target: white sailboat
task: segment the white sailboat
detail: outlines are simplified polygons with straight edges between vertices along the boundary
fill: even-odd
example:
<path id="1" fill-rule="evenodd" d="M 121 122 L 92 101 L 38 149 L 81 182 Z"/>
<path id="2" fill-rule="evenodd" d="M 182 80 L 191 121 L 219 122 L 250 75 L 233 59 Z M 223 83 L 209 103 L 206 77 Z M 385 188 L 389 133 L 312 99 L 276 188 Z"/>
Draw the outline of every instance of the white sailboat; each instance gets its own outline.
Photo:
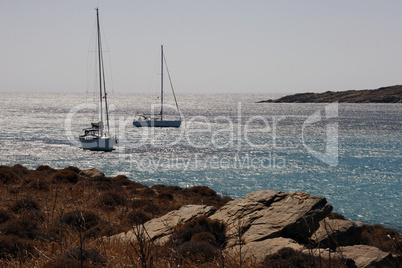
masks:
<path id="1" fill-rule="evenodd" d="M 105 79 L 103 59 L 101 39 L 101 35 L 99 19 L 99 15 L 98 8 L 96 8 L 97 38 L 97 47 L 98 53 L 97 57 L 99 77 L 99 122 L 92 123 L 90 128 L 83 129 L 83 135 L 80 135 L 79 138 L 82 148 L 86 150 L 99 151 L 105 151 L 107 152 L 112 151 L 114 146 L 117 141 L 116 139 L 111 137 L 110 133 L 109 124 L 109 114 L 107 100 L 107 93 L 105 83 Z"/>
<path id="2" fill-rule="evenodd" d="M 176 105 L 177 110 L 178 112 L 179 118 L 175 120 L 169 120 L 164 117 L 163 110 L 164 100 L 163 96 L 164 92 L 164 78 L 163 74 L 164 70 L 164 61 L 166 66 L 166 61 L 164 57 L 163 46 L 161 46 L 161 97 L 160 95 L 161 101 L 161 109 L 159 113 L 155 115 L 151 114 L 138 114 L 134 120 L 132 124 L 136 127 L 173 127 L 178 128 L 181 124 L 181 119 L 180 112 L 178 106 L 176 97 L 173 88 L 170 78 L 169 72 L 167 69 L 171 87 Z"/>

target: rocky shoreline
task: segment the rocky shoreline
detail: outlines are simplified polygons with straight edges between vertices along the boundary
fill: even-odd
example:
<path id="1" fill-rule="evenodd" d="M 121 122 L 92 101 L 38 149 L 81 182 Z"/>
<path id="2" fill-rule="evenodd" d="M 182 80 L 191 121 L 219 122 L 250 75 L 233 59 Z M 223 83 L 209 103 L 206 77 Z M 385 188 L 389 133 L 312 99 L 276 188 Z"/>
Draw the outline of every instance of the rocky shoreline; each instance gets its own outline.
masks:
<path id="1" fill-rule="evenodd" d="M 163 244 L 168 243 L 174 232 L 175 227 L 178 223 L 185 224 L 201 216 L 227 223 L 226 233 L 228 238 L 224 251 L 230 254 L 237 254 L 243 250 L 243 258 L 253 259 L 257 263 L 269 262 L 266 257 L 280 253 L 285 249 L 289 249 L 293 252 L 300 252 L 306 255 L 312 254 L 321 258 L 323 262 L 327 262 L 331 259 L 337 259 L 347 267 L 397 267 L 401 260 L 400 249 L 402 242 L 401 238 L 396 231 L 387 230 L 391 232 L 378 244 L 370 240 L 371 235 L 377 236 L 381 232 L 388 232 L 381 226 L 369 226 L 359 222 L 348 221 L 340 215 L 331 214 L 332 206 L 326 202 L 325 198 L 310 195 L 302 192 L 286 193 L 275 191 L 266 190 L 251 193 L 240 199 L 231 201 L 218 210 L 212 206 L 194 205 L 187 205 L 158 218 L 150 220 L 144 224 L 151 240 Z M 132 231 L 110 237 L 121 241 L 131 241 L 137 239 Z"/>
<path id="2" fill-rule="evenodd" d="M 149 187 L 130 180 L 124 176 L 108 177 L 97 169 L 80 170 L 74 166 L 59 170 L 46 166 L 40 166 L 32 171 L 20 165 L 10 166 L 0 166 L 0 201 L 0 263 L 5 267 L 20 265 L 32 267 L 95 267 L 138 266 L 145 267 L 166 266 L 197 267 L 288 267 L 295 265 L 299 267 L 399 267 L 402 263 L 402 238 L 397 231 L 378 225 L 371 225 L 347 220 L 340 214 L 332 213 L 332 205 L 328 204 L 325 198 L 300 192 L 288 193 L 268 190 L 253 192 L 240 199 L 218 196 L 215 191 L 205 186 L 197 186 L 185 189 L 175 186 L 156 185 Z"/>
<path id="3" fill-rule="evenodd" d="M 274 100 L 266 100 L 256 102 L 258 103 L 330 103 L 334 102 L 345 103 L 402 103 L 402 85 L 394 85 L 396 86 L 383 87 L 378 89 L 362 90 L 352 90 L 336 92 L 332 91 L 328 91 L 323 93 L 301 93 L 292 95 L 288 95 Z"/>

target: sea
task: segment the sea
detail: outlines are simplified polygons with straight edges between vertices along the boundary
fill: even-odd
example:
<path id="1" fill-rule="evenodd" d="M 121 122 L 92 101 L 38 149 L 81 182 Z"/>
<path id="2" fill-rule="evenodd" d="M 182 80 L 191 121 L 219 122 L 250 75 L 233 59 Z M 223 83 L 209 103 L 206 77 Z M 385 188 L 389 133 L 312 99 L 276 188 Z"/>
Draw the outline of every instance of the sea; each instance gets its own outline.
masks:
<path id="1" fill-rule="evenodd" d="M 287 192 L 303 192 L 324 197 L 334 207 L 333 211 L 342 214 L 348 219 L 371 224 L 379 224 L 402 231 L 402 189 L 401 178 L 402 104 L 356 104 L 334 103 L 309 104 L 257 103 L 278 96 L 267 94 L 178 94 L 177 98 L 182 120 L 181 128 L 136 128 L 131 124 L 137 113 L 159 113 L 159 98 L 153 94 L 108 94 L 109 123 L 110 131 L 118 138 L 118 144 L 113 152 L 96 152 L 81 150 L 78 138 L 84 128 L 99 120 L 96 97 L 91 94 L 55 93 L 2 93 L 0 99 L 0 165 L 11 165 L 20 164 L 31 169 L 46 165 L 59 169 L 69 166 L 75 166 L 81 169 L 97 168 L 108 176 L 125 175 L 130 179 L 150 186 L 159 184 L 179 186 L 185 188 L 200 185 L 208 186 L 221 195 L 240 198 L 251 192 L 265 189 Z M 166 118 L 179 116 L 173 102 L 167 102 L 171 96 L 165 96 L 164 114 Z"/>

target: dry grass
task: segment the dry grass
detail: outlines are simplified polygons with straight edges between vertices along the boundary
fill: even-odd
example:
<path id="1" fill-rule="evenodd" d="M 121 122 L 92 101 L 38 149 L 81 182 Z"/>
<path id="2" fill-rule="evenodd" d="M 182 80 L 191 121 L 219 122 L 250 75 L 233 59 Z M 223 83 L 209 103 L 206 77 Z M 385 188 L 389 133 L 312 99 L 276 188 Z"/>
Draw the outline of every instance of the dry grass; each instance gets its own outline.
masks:
<path id="1" fill-rule="evenodd" d="M 73 167 L 57 170 L 47 166 L 40 166 L 35 170 L 29 170 L 19 164 L 12 167 L 0 166 L 0 267 L 114 267 L 133 266 L 138 258 L 135 248 L 138 245 L 130 245 L 107 241 L 104 237 L 127 231 L 155 217 L 161 216 L 184 205 L 191 204 L 205 204 L 220 207 L 231 199 L 218 196 L 212 189 L 202 186 L 187 189 L 183 189 L 179 187 L 158 185 L 151 187 L 132 181 L 121 175 L 116 177 L 100 177 L 90 178 L 82 176 L 78 168 Z M 161 250 L 161 256 L 168 257 L 170 253 L 163 253 L 162 247 L 155 245 L 154 250 Z M 173 263 L 175 258 L 155 261 L 160 264 L 169 262 Z"/>

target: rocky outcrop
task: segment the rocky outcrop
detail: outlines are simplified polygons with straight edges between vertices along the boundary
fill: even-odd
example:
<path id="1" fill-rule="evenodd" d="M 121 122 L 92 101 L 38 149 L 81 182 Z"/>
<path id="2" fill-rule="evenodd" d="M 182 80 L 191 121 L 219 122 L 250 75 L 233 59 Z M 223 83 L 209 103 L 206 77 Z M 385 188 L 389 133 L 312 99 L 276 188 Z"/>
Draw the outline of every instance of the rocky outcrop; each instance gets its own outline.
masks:
<path id="1" fill-rule="evenodd" d="M 336 263 L 341 263 L 344 265 L 340 266 L 334 265 L 330 267 L 353 267 L 353 268 L 357 267 L 355 262 L 353 259 L 345 257 L 341 252 L 337 252 L 332 250 L 328 248 L 310 248 L 308 249 L 303 249 L 301 252 L 308 256 L 310 256 L 314 258 L 320 262 L 320 260 L 325 263 L 332 263 L 333 260 L 340 260 Z M 323 267 L 327 267 L 325 266 L 320 266 Z"/>
<path id="2" fill-rule="evenodd" d="M 244 245 L 236 245 L 226 248 L 225 253 L 231 256 L 237 256 L 242 255 L 242 257 L 246 259 L 250 259 L 258 263 L 262 262 L 267 255 L 274 254 L 280 250 L 284 248 L 291 248 L 297 251 L 304 249 L 304 246 L 289 238 L 278 237 L 276 238 L 268 239 L 264 241 L 256 242 L 251 242 Z"/>
<path id="3" fill-rule="evenodd" d="M 348 267 L 390 267 L 400 261 L 399 252 L 394 259 L 391 253 L 385 252 L 376 247 L 365 245 L 358 245 L 364 241 L 362 232 L 367 226 L 360 222 L 355 222 L 337 218 L 327 218 L 333 208 L 323 197 L 313 196 L 302 192 L 286 193 L 275 191 L 266 190 L 251 193 L 240 199 L 230 201 L 218 210 L 212 206 L 196 205 L 188 205 L 147 222 L 144 226 L 150 239 L 162 245 L 169 241 L 178 225 L 182 226 L 186 223 L 200 216 L 205 216 L 212 220 L 226 223 L 226 233 L 227 243 L 225 243 L 224 254 L 230 256 L 240 256 L 244 259 L 249 259 L 256 263 L 263 262 L 267 256 L 274 256 L 285 249 L 292 250 L 318 262 L 330 263 L 334 261 Z M 133 231 L 113 236 L 112 238 L 126 241 L 137 239 Z"/>
<path id="4" fill-rule="evenodd" d="M 327 203 L 325 198 L 314 196 L 304 193 L 299 192 L 295 193 L 286 193 L 275 191 L 266 190 L 251 193 L 240 199 L 231 201 L 211 216 L 211 219 L 216 219 L 224 221 L 228 226 L 229 245 L 234 245 L 240 229 L 241 236 L 245 243 L 263 241 L 271 238 L 282 237 L 291 238 L 299 242 L 305 242 L 319 226 L 319 221 L 325 218 L 332 210 L 332 206 Z"/>
<path id="5" fill-rule="evenodd" d="M 240 199 L 231 201 L 218 210 L 210 206 L 192 205 L 185 206 L 175 211 L 173 211 L 159 218 L 153 219 L 145 223 L 145 227 L 151 239 L 160 241 L 166 241 L 177 224 L 187 222 L 201 215 L 207 216 L 213 220 L 219 220 L 225 222 L 228 227 L 227 235 L 229 239 L 228 245 L 235 245 L 239 236 L 246 243 L 263 241 L 267 239 L 280 237 L 291 238 L 300 242 L 304 242 L 316 231 L 319 226 L 319 222 L 331 212 L 332 206 L 327 203 L 325 198 L 314 196 L 300 192 L 294 193 L 285 193 L 277 191 L 264 190 L 251 193 Z M 129 233 L 117 235 L 121 238 L 130 239 L 133 237 L 131 232 L 127 232 Z"/>
<path id="6" fill-rule="evenodd" d="M 104 177 L 105 175 L 104 173 L 94 168 L 90 168 L 92 169 L 83 170 L 79 172 L 79 176 L 80 175 L 84 177 L 92 178 L 99 177 Z"/>
<path id="7" fill-rule="evenodd" d="M 318 230 L 312 235 L 312 238 L 319 247 L 324 248 L 330 248 L 334 250 L 339 246 L 346 246 L 358 244 L 360 242 L 364 224 L 360 222 L 349 221 L 340 219 L 325 219 L 320 222 L 320 226 Z"/>
<path id="8" fill-rule="evenodd" d="M 375 247 L 364 245 L 356 245 L 352 246 L 338 247 L 337 252 L 341 254 L 345 257 L 354 260 L 356 266 L 360 268 L 367 267 L 373 268 L 375 267 L 379 267 L 383 268 L 388 267 L 398 267 L 396 261 L 393 257 L 392 254 L 384 252 L 379 249 Z"/>
<path id="9" fill-rule="evenodd" d="M 383 87 L 378 89 L 372 90 L 353 90 L 343 91 L 337 92 L 329 91 L 322 93 L 303 93 L 285 96 L 281 98 L 274 100 L 270 100 L 260 101 L 257 103 L 264 103 L 268 102 L 279 103 L 329 103 L 333 102 L 348 103 L 402 103 L 402 85 L 395 85 L 397 86 Z"/>
<path id="10" fill-rule="evenodd" d="M 201 215 L 209 216 L 217 210 L 213 206 L 194 205 L 187 205 L 182 207 L 178 210 L 172 211 L 161 217 L 153 219 L 149 221 L 144 224 L 145 229 L 146 229 L 150 239 L 160 244 L 165 243 L 169 238 L 177 224 L 181 224 L 192 220 Z M 130 240 L 135 240 L 135 235 L 132 230 L 128 232 L 116 235 L 112 237 L 113 239 Z"/>

